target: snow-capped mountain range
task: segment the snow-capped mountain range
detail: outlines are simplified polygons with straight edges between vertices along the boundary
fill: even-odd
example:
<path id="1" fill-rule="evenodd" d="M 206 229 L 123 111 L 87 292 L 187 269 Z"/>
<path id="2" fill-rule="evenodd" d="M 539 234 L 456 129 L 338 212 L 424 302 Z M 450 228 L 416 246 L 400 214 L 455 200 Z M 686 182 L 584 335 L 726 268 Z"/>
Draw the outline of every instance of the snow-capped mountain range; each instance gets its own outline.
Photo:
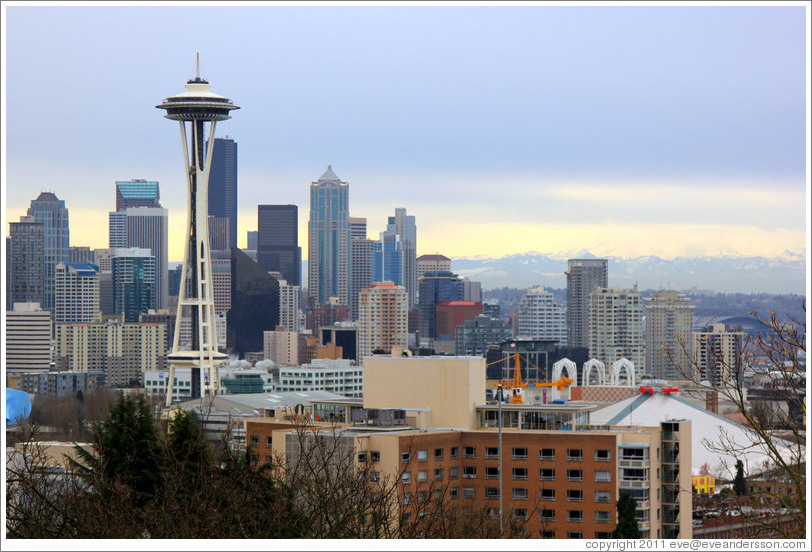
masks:
<path id="1" fill-rule="evenodd" d="M 788 293 L 805 294 L 806 282 L 806 255 L 786 251 L 782 256 L 774 258 L 734 256 L 677 257 L 673 259 L 664 259 L 654 256 L 627 258 L 607 256 L 610 287 L 630 287 L 637 283 L 640 289 L 706 290 L 729 293 Z M 586 250 L 577 252 L 549 255 L 533 252 L 496 258 L 452 259 L 452 272 L 482 283 L 483 290 L 506 286 L 522 288 L 538 285 L 560 288 L 566 288 L 567 258 L 597 258 Z"/>

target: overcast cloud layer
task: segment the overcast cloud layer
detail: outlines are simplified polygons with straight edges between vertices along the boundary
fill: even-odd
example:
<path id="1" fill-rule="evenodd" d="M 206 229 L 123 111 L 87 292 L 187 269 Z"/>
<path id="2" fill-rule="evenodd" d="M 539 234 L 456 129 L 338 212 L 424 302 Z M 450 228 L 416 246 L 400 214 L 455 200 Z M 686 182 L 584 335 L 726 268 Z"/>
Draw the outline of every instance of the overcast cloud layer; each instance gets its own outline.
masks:
<path id="1" fill-rule="evenodd" d="M 185 190 L 177 125 L 162 118 L 155 104 L 184 88 L 197 50 L 213 91 L 228 96 L 242 108 L 216 130 L 239 143 L 240 244 L 245 244 L 245 231 L 255 229 L 257 203 L 297 203 L 300 207 L 300 244 L 306 248 L 307 187 L 329 164 L 350 186 L 351 215 L 368 217 L 370 236 L 376 236 L 395 207 L 405 207 L 418 218 L 418 253 L 441 252 L 454 257 L 490 256 L 535 251 L 552 254 L 586 249 L 596 254 L 677 256 L 730 254 L 771 256 L 806 252 L 806 15 L 804 7 L 259 7 L 24 7 L 6 8 L 6 158 L 4 179 L 8 220 L 15 221 L 42 189 L 55 191 L 71 210 L 71 245 L 107 246 L 107 212 L 115 207 L 114 181 L 141 178 L 160 180 L 163 205 L 170 209 L 172 260 L 179 260 L 185 211 Z"/>

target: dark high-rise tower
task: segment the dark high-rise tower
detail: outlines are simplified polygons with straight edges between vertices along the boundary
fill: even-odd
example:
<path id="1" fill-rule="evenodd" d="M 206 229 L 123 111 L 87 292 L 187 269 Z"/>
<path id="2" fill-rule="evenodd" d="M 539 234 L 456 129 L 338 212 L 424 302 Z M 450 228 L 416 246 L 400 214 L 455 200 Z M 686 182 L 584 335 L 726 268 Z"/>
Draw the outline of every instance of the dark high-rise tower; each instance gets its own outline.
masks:
<path id="1" fill-rule="evenodd" d="M 56 284 L 55 269 L 57 264 L 61 262 L 69 262 L 69 214 L 64 200 L 59 200 L 53 192 L 42 192 L 36 199 L 32 200 L 27 213 L 34 221 L 43 223 L 45 227 L 45 280 L 43 310 L 53 311 L 55 304 L 55 288 Z"/>
<path id="2" fill-rule="evenodd" d="M 570 347 L 589 347 L 589 315 L 590 293 L 597 287 L 608 288 L 608 259 L 569 259 L 566 273 L 567 279 L 567 333 Z"/>
<path id="3" fill-rule="evenodd" d="M 239 109 L 229 99 L 211 92 L 209 82 L 200 76 L 198 63 L 196 76 L 187 82 L 185 92 L 165 99 L 157 108 L 166 110 L 166 119 L 179 121 L 182 140 L 188 192 L 187 213 L 186 249 L 181 277 L 174 339 L 171 353 L 167 358 L 170 368 L 166 404 L 170 406 L 174 393 L 175 367 L 189 367 L 192 374 L 192 396 L 197 397 L 216 394 L 219 387 L 217 367 L 227 360 L 227 356 L 218 351 L 216 335 L 212 269 L 208 231 L 208 186 L 213 160 L 212 152 L 216 122 L 229 119 L 231 110 Z M 192 329 L 191 350 L 180 350 L 180 331 L 184 310 L 189 311 Z M 205 124 L 209 124 L 207 140 Z M 205 152 L 204 144 L 209 144 Z"/>
<path id="4" fill-rule="evenodd" d="M 34 302 L 42 304 L 44 300 L 45 274 L 45 225 L 40 222 L 35 222 L 32 217 L 21 217 L 20 222 L 10 224 L 10 250 L 7 259 L 9 270 L 8 274 L 10 282 L 10 295 L 6 298 L 7 303 L 6 310 L 13 310 L 14 302 Z"/>
<path id="5" fill-rule="evenodd" d="M 258 226 L 257 263 L 267 271 L 280 272 L 289 285 L 301 286 L 301 249 L 298 244 L 298 205 L 258 205 Z"/>
<path id="6" fill-rule="evenodd" d="M 214 146 L 212 151 L 211 170 L 208 192 L 208 215 L 216 217 L 226 217 L 228 221 L 229 248 L 237 246 L 237 202 L 238 198 L 237 175 L 237 144 L 232 138 L 214 138 Z"/>

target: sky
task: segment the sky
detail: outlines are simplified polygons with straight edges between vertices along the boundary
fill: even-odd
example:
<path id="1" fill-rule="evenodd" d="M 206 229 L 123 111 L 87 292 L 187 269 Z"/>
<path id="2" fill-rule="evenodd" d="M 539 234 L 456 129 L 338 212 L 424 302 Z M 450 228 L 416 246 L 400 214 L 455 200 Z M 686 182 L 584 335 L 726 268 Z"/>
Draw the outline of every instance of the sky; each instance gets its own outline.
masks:
<path id="1" fill-rule="evenodd" d="M 252 4 L 240 6 L 16 5 L 4 2 L 4 227 L 17 220 L 41 191 L 53 191 L 70 209 L 71 246 L 107 247 L 107 212 L 115 209 L 115 181 L 141 178 L 160 181 L 161 200 L 170 217 L 170 261 L 182 260 L 186 193 L 178 126 L 154 106 L 180 91 L 194 71 L 195 51 L 214 92 L 230 97 L 241 109 L 217 126 L 217 135 L 237 140 L 239 165 L 239 246 L 246 246 L 246 230 L 256 230 L 257 204 L 298 203 L 301 243 L 306 259 L 309 186 L 329 165 L 350 187 L 350 215 L 367 218 L 370 237 L 376 237 L 398 206 L 417 218 L 418 254 L 441 253 L 453 258 L 494 257 L 533 251 L 562 257 L 575 250 L 620 257 L 730 255 L 777 257 L 790 253 L 807 255 L 808 185 L 808 3 L 783 6 L 615 6 L 609 5 L 289 6 Z"/>

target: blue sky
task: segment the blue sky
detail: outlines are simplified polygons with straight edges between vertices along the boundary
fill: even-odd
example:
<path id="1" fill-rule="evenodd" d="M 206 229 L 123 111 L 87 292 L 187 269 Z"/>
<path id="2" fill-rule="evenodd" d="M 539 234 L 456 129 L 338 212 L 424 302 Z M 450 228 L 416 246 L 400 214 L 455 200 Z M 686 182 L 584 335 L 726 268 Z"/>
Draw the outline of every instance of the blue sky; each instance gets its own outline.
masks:
<path id="1" fill-rule="evenodd" d="M 179 261 L 185 212 L 185 192 L 178 129 L 153 106 L 184 88 L 198 50 L 213 91 L 230 97 L 242 108 L 216 130 L 239 142 L 239 244 L 245 243 L 245 230 L 255 229 L 257 203 L 297 203 L 300 207 L 300 240 L 306 249 L 307 186 L 330 165 L 350 186 L 350 214 L 368 217 L 370 236 L 385 228 L 385 217 L 401 206 L 418 217 L 418 253 L 444 253 L 452 257 L 491 256 L 529 251 L 556 254 L 586 249 L 600 255 L 780 255 L 807 251 L 807 12 L 805 7 L 682 6 L 526 6 L 310 6 L 160 6 L 5 6 L 5 200 L 7 220 L 17 220 L 40 190 L 54 190 L 71 208 L 72 245 L 107 246 L 107 212 L 115 207 L 114 181 L 135 178 L 160 180 L 163 205 L 170 209 L 171 249 Z"/>

